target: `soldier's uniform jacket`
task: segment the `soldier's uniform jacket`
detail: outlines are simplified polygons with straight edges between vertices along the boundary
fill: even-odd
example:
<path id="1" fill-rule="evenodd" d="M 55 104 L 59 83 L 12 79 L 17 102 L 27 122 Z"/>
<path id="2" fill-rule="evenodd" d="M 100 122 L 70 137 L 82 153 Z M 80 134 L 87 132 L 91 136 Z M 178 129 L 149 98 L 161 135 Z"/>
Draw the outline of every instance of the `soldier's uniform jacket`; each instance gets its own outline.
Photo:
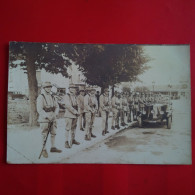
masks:
<path id="1" fill-rule="evenodd" d="M 98 104 L 96 96 L 93 97 L 88 94 L 86 96 L 85 94 L 84 101 L 84 112 L 93 112 L 97 110 L 98 108 Z"/>
<path id="2" fill-rule="evenodd" d="M 126 97 L 122 97 L 121 100 L 122 108 L 124 111 L 128 111 L 128 102 Z"/>
<path id="3" fill-rule="evenodd" d="M 105 96 L 105 94 L 102 94 L 100 97 L 100 111 L 105 111 L 109 112 L 110 110 L 110 105 L 109 96 Z"/>
<path id="4" fill-rule="evenodd" d="M 118 97 L 114 96 L 113 96 L 111 100 L 112 108 L 112 109 L 116 109 L 119 110 L 120 108 L 120 101 Z"/>
<path id="5" fill-rule="evenodd" d="M 79 113 L 84 113 L 84 96 L 80 94 L 77 98 L 78 105 L 79 109 Z"/>
<path id="6" fill-rule="evenodd" d="M 145 98 L 144 97 L 140 97 L 139 100 L 140 107 L 142 108 L 146 105 L 144 105 L 145 101 Z"/>
<path id="7" fill-rule="evenodd" d="M 134 99 L 134 108 L 137 109 L 139 108 L 139 99 L 140 98 L 136 97 Z"/>
<path id="8" fill-rule="evenodd" d="M 68 94 L 64 96 L 64 104 L 66 109 L 64 117 L 67 118 L 77 118 L 76 114 L 78 113 L 78 104 L 76 96 L 71 94 Z"/>
<path id="9" fill-rule="evenodd" d="M 133 99 L 130 95 L 127 100 L 128 102 L 129 107 L 133 107 Z"/>
<path id="10" fill-rule="evenodd" d="M 47 122 L 49 121 L 45 118 L 49 118 L 53 117 L 55 118 L 59 111 L 59 106 L 56 99 L 55 98 L 55 97 L 50 94 L 48 94 L 44 91 L 38 96 L 37 101 L 37 111 L 39 114 L 39 122 Z"/>

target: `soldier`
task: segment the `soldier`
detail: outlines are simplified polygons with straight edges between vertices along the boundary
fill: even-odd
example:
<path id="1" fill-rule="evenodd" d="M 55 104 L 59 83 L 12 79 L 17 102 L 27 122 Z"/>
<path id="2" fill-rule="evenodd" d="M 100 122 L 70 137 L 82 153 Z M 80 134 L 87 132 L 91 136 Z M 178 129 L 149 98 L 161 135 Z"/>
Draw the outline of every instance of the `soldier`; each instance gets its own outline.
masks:
<path id="1" fill-rule="evenodd" d="M 94 122 L 95 118 L 95 115 L 98 109 L 98 104 L 95 94 L 96 90 L 94 89 L 88 89 L 89 93 L 84 97 L 84 109 L 86 120 L 86 126 L 85 131 L 86 129 L 85 140 L 89 141 L 90 139 L 91 141 L 91 137 L 95 138 L 96 137 L 92 132 Z"/>
<path id="2" fill-rule="evenodd" d="M 39 114 L 40 129 L 41 129 L 43 145 L 47 136 L 48 131 L 50 131 L 51 137 L 50 136 L 51 143 L 51 147 L 50 152 L 54 152 L 61 153 L 62 151 L 56 148 L 55 145 L 56 127 L 57 129 L 56 120 L 56 115 L 58 114 L 59 110 L 59 106 L 54 96 L 51 95 L 51 90 L 52 86 L 50 82 L 44 82 L 42 86 L 43 89 L 41 94 L 38 96 L 37 101 L 37 111 Z M 46 149 L 44 146 L 42 153 L 43 157 L 47 158 L 48 156 L 48 154 Z M 47 129 L 49 128 L 49 122 L 53 122 L 52 123 L 51 129 Z"/>
<path id="3" fill-rule="evenodd" d="M 109 133 L 108 128 L 108 120 L 110 109 L 109 91 L 109 90 L 107 87 L 105 90 L 104 88 L 104 92 L 100 97 L 100 109 L 102 120 L 102 133 L 103 137 L 106 133 Z"/>
<path id="4" fill-rule="evenodd" d="M 65 148 L 71 148 L 72 144 L 79 145 L 80 143 L 75 140 L 75 136 L 77 124 L 77 119 L 79 115 L 78 108 L 78 103 L 76 98 L 77 88 L 75 85 L 71 84 L 69 87 L 69 91 L 70 93 L 64 96 L 64 102 L 66 109 L 65 116 L 64 114 L 66 124 L 65 135 Z M 69 139 L 69 134 L 71 134 L 70 145 L 68 141 Z"/>
<path id="5" fill-rule="evenodd" d="M 84 89 L 80 89 L 79 92 L 80 93 L 77 98 L 78 105 L 79 109 L 79 115 L 80 113 L 79 117 L 79 121 L 80 129 L 82 131 L 84 131 L 83 127 L 85 127 L 85 119 L 84 104 L 84 97 L 85 93 Z"/>
<path id="6" fill-rule="evenodd" d="M 127 114 L 128 104 L 127 99 L 124 92 L 123 94 L 122 92 L 121 105 L 121 126 L 123 126 L 127 125 L 125 122 L 125 118 L 127 117 L 125 117 Z"/>
<path id="7" fill-rule="evenodd" d="M 150 104 L 151 103 L 151 99 L 150 94 L 149 92 L 146 96 L 145 100 L 147 104 Z"/>
<path id="8" fill-rule="evenodd" d="M 119 102 L 119 110 L 118 117 L 119 123 L 120 125 L 121 117 L 121 110 L 122 106 L 121 105 L 121 97 L 122 99 L 121 94 L 122 93 L 118 92 L 118 97 L 117 95 Z"/>
<path id="9" fill-rule="evenodd" d="M 129 105 L 129 96 L 130 98 L 129 92 L 126 92 L 125 95 L 125 102 L 126 102 L 125 106 L 126 104 L 125 109 L 125 117 L 126 115 L 125 119 L 126 117 L 126 122 L 129 123 L 130 122 L 129 119 L 130 112 Z"/>
<path id="10" fill-rule="evenodd" d="M 119 113 L 120 105 L 120 101 L 118 97 L 118 93 L 119 92 L 115 91 L 114 96 L 113 96 L 111 101 L 112 107 L 112 125 L 111 129 L 114 130 L 116 129 L 114 128 L 120 129 L 119 124 Z"/>
<path id="11" fill-rule="evenodd" d="M 128 122 L 127 120 L 128 123 L 132 122 L 131 119 L 131 115 L 133 111 L 133 97 L 131 93 L 129 91 L 128 102 L 129 109 L 128 116 Z"/>
<path id="12" fill-rule="evenodd" d="M 139 97 L 139 108 L 141 112 L 143 112 L 145 107 L 145 96 L 143 92 L 141 95 L 141 97 Z"/>
<path id="13" fill-rule="evenodd" d="M 137 118 L 139 110 L 139 93 L 136 93 L 134 96 L 134 121 L 138 119 Z"/>

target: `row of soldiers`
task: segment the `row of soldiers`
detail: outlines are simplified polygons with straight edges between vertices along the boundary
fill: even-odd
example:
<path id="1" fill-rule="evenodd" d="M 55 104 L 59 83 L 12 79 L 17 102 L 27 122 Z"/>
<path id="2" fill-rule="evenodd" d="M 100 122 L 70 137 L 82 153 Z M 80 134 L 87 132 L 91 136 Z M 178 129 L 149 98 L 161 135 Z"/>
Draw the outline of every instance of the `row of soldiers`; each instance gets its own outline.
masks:
<path id="1" fill-rule="evenodd" d="M 74 85 L 69 85 L 69 93 L 64 96 L 61 103 L 65 109 L 65 113 L 64 115 L 66 127 L 65 128 L 65 148 L 71 148 L 73 144 L 80 145 L 80 144 L 75 138 L 78 117 L 79 119 L 80 131 L 85 131 L 85 135 L 84 140 L 89 141 L 97 136 L 93 132 L 94 123 L 97 113 L 100 113 L 102 119 L 101 126 L 102 136 L 105 136 L 105 134 L 109 133 L 108 128 L 108 119 L 111 111 L 112 113 L 112 123 L 111 130 L 120 129 L 119 125 L 124 126 L 131 122 L 133 116 L 133 120 L 137 120 L 138 112 L 144 110 L 145 105 L 154 101 L 154 97 L 150 95 L 141 94 L 141 97 L 137 94 L 115 92 L 112 98 L 109 97 L 109 88 L 104 89 L 104 93 L 100 95 L 99 99 L 97 101 L 96 94 L 96 90 L 93 88 L 88 88 L 85 90 L 81 89 L 78 96 L 77 93 L 77 87 Z M 60 154 L 61 150 L 55 147 L 55 140 L 57 125 L 56 121 L 56 117 L 59 111 L 59 105 L 55 97 L 51 93 L 52 84 L 49 82 L 45 82 L 42 86 L 43 89 L 41 94 L 37 97 L 37 110 L 39 114 L 40 129 L 41 129 L 43 144 L 43 148 L 42 153 L 43 157 L 47 158 L 48 154 L 45 145 L 46 140 L 48 135 L 48 131 L 50 132 L 51 146 L 50 152 L 56 152 Z M 51 121 L 53 122 L 50 128 L 48 128 Z"/>

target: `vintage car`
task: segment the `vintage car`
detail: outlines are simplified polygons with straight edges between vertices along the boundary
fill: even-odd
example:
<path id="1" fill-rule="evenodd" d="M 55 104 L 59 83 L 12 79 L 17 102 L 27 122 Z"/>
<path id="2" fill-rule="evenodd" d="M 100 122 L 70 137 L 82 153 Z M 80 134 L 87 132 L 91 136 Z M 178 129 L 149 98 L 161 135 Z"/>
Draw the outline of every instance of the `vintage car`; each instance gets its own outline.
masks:
<path id="1" fill-rule="evenodd" d="M 145 107 L 143 111 L 139 111 L 138 120 L 138 125 L 139 127 L 143 127 L 145 123 L 158 123 L 162 125 L 165 124 L 167 127 L 167 129 L 171 129 L 172 117 L 172 104 L 170 103 L 156 103 L 152 104 L 149 104 L 145 105 Z"/>

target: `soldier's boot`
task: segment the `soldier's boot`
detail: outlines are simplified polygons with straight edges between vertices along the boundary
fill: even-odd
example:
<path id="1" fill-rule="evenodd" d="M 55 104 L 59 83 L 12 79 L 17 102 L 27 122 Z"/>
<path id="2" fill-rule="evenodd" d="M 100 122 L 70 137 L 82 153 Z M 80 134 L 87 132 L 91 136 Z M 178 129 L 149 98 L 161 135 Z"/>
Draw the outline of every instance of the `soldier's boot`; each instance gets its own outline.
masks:
<path id="1" fill-rule="evenodd" d="M 86 135 L 85 134 L 85 139 L 86 141 L 90 141 L 91 139 Z"/>
<path id="2" fill-rule="evenodd" d="M 103 130 L 102 133 L 103 136 L 105 136 L 105 130 Z"/>
<path id="3" fill-rule="evenodd" d="M 120 127 L 121 126 L 117 125 L 117 129 L 120 129 Z"/>
<path id="4" fill-rule="evenodd" d="M 93 137 L 91 138 L 96 138 L 96 137 L 92 132 L 92 128 L 90 128 L 90 138 Z"/>
<path id="5" fill-rule="evenodd" d="M 92 133 L 91 132 L 91 137 L 96 138 L 96 136 Z"/>
<path id="6" fill-rule="evenodd" d="M 113 130 L 115 130 L 115 127 L 113 126 L 110 128 Z"/>
<path id="7" fill-rule="evenodd" d="M 65 144 L 65 148 L 71 148 L 69 145 L 68 141 L 66 141 Z"/>
<path id="8" fill-rule="evenodd" d="M 74 139 L 72 142 L 72 144 L 79 145 L 80 145 L 80 143 Z"/>
<path id="9" fill-rule="evenodd" d="M 50 152 L 59 153 L 63 152 L 62 151 L 62 150 L 55 148 L 57 147 L 52 147 L 50 150 Z"/>
<path id="10" fill-rule="evenodd" d="M 106 134 L 110 132 L 108 131 L 107 129 L 105 132 Z"/>
<path id="11" fill-rule="evenodd" d="M 124 123 L 121 123 L 121 126 L 125 126 Z"/>
<path id="12" fill-rule="evenodd" d="M 45 158 L 48 158 L 48 154 L 46 149 L 45 148 L 42 152 L 42 156 Z"/>
<path id="13" fill-rule="evenodd" d="M 84 129 L 82 128 L 79 129 L 82 131 L 84 131 Z"/>

